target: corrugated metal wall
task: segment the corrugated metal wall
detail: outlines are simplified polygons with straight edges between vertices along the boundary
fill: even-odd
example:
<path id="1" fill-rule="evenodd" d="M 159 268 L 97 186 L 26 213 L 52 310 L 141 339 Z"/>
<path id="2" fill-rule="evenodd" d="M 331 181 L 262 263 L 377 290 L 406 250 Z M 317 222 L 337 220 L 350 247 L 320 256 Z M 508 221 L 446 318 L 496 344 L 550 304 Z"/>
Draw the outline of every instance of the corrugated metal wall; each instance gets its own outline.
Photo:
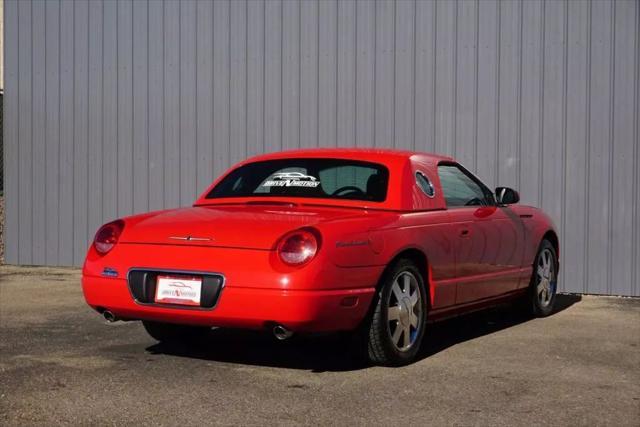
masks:
<path id="1" fill-rule="evenodd" d="M 6 55 L 5 140 L 7 215 L 6 258 L 9 263 L 63 265 L 80 264 L 91 236 L 100 224 L 117 216 L 187 204 L 231 163 L 259 152 L 310 146 L 390 146 L 452 154 L 492 185 L 499 183 L 519 188 L 524 202 L 540 206 L 553 216 L 562 233 L 563 291 L 640 295 L 640 201 L 639 96 L 640 7 L 637 1 L 303 1 L 6 1 Z"/>

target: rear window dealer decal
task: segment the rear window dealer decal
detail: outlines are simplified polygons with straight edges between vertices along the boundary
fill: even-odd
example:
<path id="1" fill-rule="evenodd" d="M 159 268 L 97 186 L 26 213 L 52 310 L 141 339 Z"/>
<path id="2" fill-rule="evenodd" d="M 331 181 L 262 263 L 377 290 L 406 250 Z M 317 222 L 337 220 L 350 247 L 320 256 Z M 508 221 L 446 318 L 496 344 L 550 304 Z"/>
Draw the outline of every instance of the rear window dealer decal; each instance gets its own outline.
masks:
<path id="1" fill-rule="evenodd" d="M 320 181 L 318 181 L 316 177 L 311 176 L 298 172 L 284 172 L 280 173 L 275 173 L 270 180 L 265 181 L 262 185 L 262 187 L 309 187 L 314 188 L 320 185 Z"/>

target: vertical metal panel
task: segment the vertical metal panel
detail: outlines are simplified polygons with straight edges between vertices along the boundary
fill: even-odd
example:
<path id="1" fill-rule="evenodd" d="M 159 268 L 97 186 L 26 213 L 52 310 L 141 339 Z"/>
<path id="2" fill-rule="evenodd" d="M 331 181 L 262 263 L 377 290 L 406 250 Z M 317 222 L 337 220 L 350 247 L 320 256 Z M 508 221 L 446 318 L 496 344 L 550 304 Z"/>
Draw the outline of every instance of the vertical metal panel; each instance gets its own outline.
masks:
<path id="1" fill-rule="evenodd" d="M 281 1 L 272 0 L 265 3 L 264 18 L 264 135 L 264 151 L 273 151 L 278 150 L 281 145 L 281 86 L 282 82 L 281 69 L 281 52 L 282 42 L 281 37 L 282 33 L 281 22 Z"/>
<path id="2" fill-rule="evenodd" d="M 375 77 L 375 146 L 382 147 L 393 147 L 395 143 L 395 76 L 395 27 L 396 3 L 388 0 L 376 2 L 376 11 L 375 40 L 376 44 Z"/>
<path id="3" fill-rule="evenodd" d="M 176 0 L 169 0 L 164 3 L 164 32 L 163 36 L 164 44 L 164 81 L 162 90 L 164 91 L 164 111 L 163 126 L 164 134 L 163 138 L 164 162 L 162 174 L 164 179 L 164 207 L 180 205 L 180 181 L 179 161 L 181 142 L 179 130 L 180 108 L 180 81 L 179 77 L 180 67 L 180 53 L 179 49 L 180 33 L 180 3 Z"/>
<path id="4" fill-rule="evenodd" d="M 458 5 L 458 34 L 456 38 L 456 44 L 455 101 L 455 157 L 463 164 L 476 170 L 476 146 L 477 90 L 477 72 L 478 52 L 477 45 L 478 23 L 478 2 L 463 2 Z"/>
<path id="5" fill-rule="evenodd" d="M 318 71 L 319 77 L 318 124 L 319 129 L 318 144 L 322 146 L 335 146 L 336 142 L 337 126 L 336 118 L 337 112 L 337 12 L 337 0 L 328 0 L 319 2 L 318 20 L 319 32 L 319 56 Z"/>
<path id="6" fill-rule="evenodd" d="M 87 237 L 89 233 L 87 223 L 87 200 L 88 188 L 87 183 L 88 169 L 87 165 L 88 157 L 87 143 L 88 127 L 88 12 L 88 1 L 75 1 L 74 6 L 74 33 L 73 40 L 74 60 L 73 83 L 74 87 L 73 134 L 73 205 L 72 209 L 73 225 L 73 264 L 82 264 L 88 243 Z M 127 186 L 131 187 L 131 181 Z"/>
<path id="7" fill-rule="evenodd" d="M 99 189 L 103 188 L 102 173 L 103 162 L 102 151 L 103 141 L 102 137 L 103 121 L 103 74 L 104 70 L 103 61 L 103 3 L 98 1 L 89 2 L 89 10 L 88 25 L 90 30 L 88 36 L 88 129 L 87 133 L 88 157 L 87 165 L 88 169 L 87 186 L 87 225 L 88 233 L 84 239 L 91 238 L 103 221 L 103 206 L 102 193 Z M 84 251 L 85 247 L 80 247 L 78 251 Z M 50 83 L 55 86 L 55 82 Z"/>
<path id="8" fill-rule="evenodd" d="M 542 104 L 543 116 L 542 143 L 539 153 L 542 158 L 539 170 L 541 174 L 540 205 L 558 225 L 562 219 L 561 210 L 563 206 L 564 186 L 564 149 L 565 79 L 566 75 L 565 46 L 566 2 L 549 2 L 545 4 L 543 18 L 544 44 L 543 49 Z"/>
<path id="9" fill-rule="evenodd" d="M 498 0 L 488 0 L 480 3 L 478 13 L 478 49 L 477 82 L 478 87 L 477 98 L 477 124 L 476 171 L 482 179 L 487 180 L 487 184 L 494 188 L 496 184 L 498 137 L 498 89 L 499 45 L 500 37 L 499 25 L 500 12 Z"/>
<path id="10" fill-rule="evenodd" d="M 46 246 L 44 265 L 57 265 L 59 261 L 58 243 L 59 239 L 59 161 L 60 129 L 60 28 L 60 4 L 56 2 L 46 2 L 46 54 L 45 62 L 46 72 L 46 123 L 45 127 L 46 149 L 46 199 L 44 204 L 46 220 L 45 226 Z M 10 122 L 6 116 L 7 112 L 6 107 L 4 111 L 5 116 L 4 121 L 6 127 Z M 6 223 L 10 225 L 9 211 L 7 207 Z M 92 187 L 99 195 L 102 186 Z M 10 162 L 5 161 L 5 171 L 10 166 Z M 11 247 L 9 243 L 5 243 L 7 252 Z M 7 61 L 7 71 L 11 64 Z M 5 159 L 10 158 L 5 155 Z M 7 188 L 5 179 L 5 189 Z M 11 234 L 7 234 L 8 239 Z"/>
<path id="11" fill-rule="evenodd" d="M 117 2 L 104 1 L 103 6 L 103 72 L 102 95 L 103 104 L 102 149 L 102 175 L 103 185 L 102 189 L 103 221 L 109 221 L 118 218 L 117 200 L 118 147 L 117 134 L 118 136 L 117 93 L 118 82 L 117 75 L 117 42 L 118 38 L 117 27 Z M 62 116 L 61 119 L 60 117 L 62 131 Z M 61 57 L 61 67 L 63 66 Z"/>
<path id="12" fill-rule="evenodd" d="M 33 27 L 32 54 L 33 67 L 32 94 L 32 139 L 33 143 L 32 152 L 33 171 L 31 177 L 31 189 L 33 207 L 43 206 L 45 202 L 46 170 L 46 131 L 45 127 L 46 121 L 46 66 L 45 62 L 46 36 L 45 18 L 46 8 L 44 1 L 35 1 L 32 6 L 32 23 Z M 45 234 L 46 210 L 34 208 L 32 221 L 33 241 L 33 264 L 45 264 Z"/>
<path id="13" fill-rule="evenodd" d="M 581 285 L 585 284 L 586 276 L 587 242 L 588 236 L 586 207 L 588 192 L 587 172 L 588 122 L 589 106 L 588 102 L 589 74 L 589 27 L 590 5 L 588 0 L 569 2 L 568 25 L 568 37 L 567 74 L 572 77 L 567 80 L 567 93 L 572 95 L 567 97 L 566 126 L 566 166 L 567 188 L 564 204 L 564 215 L 567 220 L 561 225 L 563 234 L 561 285 L 566 289 L 572 289 L 566 282 L 570 280 Z"/>
<path id="14" fill-rule="evenodd" d="M 638 54 L 634 31 L 637 31 L 638 20 L 633 1 L 615 2 L 614 13 L 614 42 L 613 46 L 614 66 L 612 97 L 613 101 L 612 112 L 611 170 L 610 203 L 611 214 L 609 238 L 613 243 L 609 255 L 609 276 L 607 281 L 609 285 L 608 294 L 617 291 L 626 294 L 632 294 L 633 278 L 633 269 L 637 263 L 628 255 L 633 253 L 633 233 L 628 232 L 633 229 L 634 199 L 625 191 L 620 191 L 632 183 L 637 165 L 634 161 L 634 146 L 627 141 L 635 141 L 636 146 L 640 143 L 634 134 L 634 125 L 637 125 L 638 117 L 634 117 L 634 100 L 635 91 L 629 90 L 638 85 L 635 70 Z"/>
<path id="15" fill-rule="evenodd" d="M 299 147 L 299 136 L 300 130 L 299 126 L 300 82 L 300 28 L 299 24 L 300 8 L 300 3 L 284 1 L 281 6 L 282 26 L 282 51 L 281 76 L 282 86 L 281 91 L 282 101 L 282 139 L 281 143 L 282 149 L 293 149 Z M 238 142 L 233 141 L 232 146 Z"/>
<path id="16" fill-rule="evenodd" d="M 180 1 L 180 9 L 179 80 L 180 87 L 179 104 L 179 126 L 180 144 L 179 159 L 180 205 L 187 205 L 195 199 L 196 195 L 197 150 L 196 143 L 196 95 L 197 91 L 196 52 L 196 4 L 194 0 Z"/>
<path id="17" fill-rule="evenodd" d="M 214 14 L 213 25 L 214 29 L 213 70 L 213 167 L 214 176 L 221 174 L 229 165 L 230 140 L 229 135 L 229 107 L 230 83 L 229 62 L 230 58 L 229 39 L 229 1 L 214 1 Z M 278 78 L 281 72 L 279 68 Z"/>
<path id="18" fill-rule="evenodd" d="M 20 75 L 18 86 L 19 93 L 18 110 L 18 122 L 20 143 L 18 147 L 19 191 L 18 195 L 19 217 L 18 225 L 20 242 L 31 243 L 19 245 L 19 261 L 25 263 L 30 263 L 32 258 L 32 213 L 31 190 L 32 154 L 32 120 L 33 116 L 32 85 L 32 35 L 31 28 L 32 10 L 30 2 L 19 2 L 18 7 L 18 23 L 19 27 L 18 44 L 18 63 Z"/>
<path id="19" fill-rule="evenodd" d="M 591 2 L 589 69 L 590 74 L 589 89 L 589 145 L 587 153 L 588 159 L 587 168 L 588 172 L 587 205 L 588 224 L 587 222 L 588 246 L 587 259 L 594 261 L 587 263 L 586 291 L 592 293 L 606 293 L 609 263 L 607 258 L 611 243 L 609 239 L 609 229 L 610 209 L 609 204 L 610 174 L 611 96 L 612 60 L 613 50 L 611 45 L 613 32 L 612 21 L 613 2 Z"/>
<path id="20" fill-rule="evenodd" d="M 164 63 L 165 59 L 164 26 L 164 3 L 151 0 L 148 5 L 148 78 L 147 82 L 148 88 L 148 144 L 149 154 L 148 163 L 149 185 L 148 189 L 149 209 L 158 210 L 165 206 L 164 195 L 164 140 L 165 134 L 164 130 L 165 84 Z M 210 163 L 211 154 L 204 159 L 207 164 L 206 170 L 210 170 Z M 198 42 L 206 43 L 205 37 L 199 37 Z M 205 109 L 198 107 L 198 113 L 206 113 Z M 211 47 L 207 52 L 206 57 L 210 58 Z M 211 114 L 205 119 L 210 123 Z M 208 104 L 211 105 L 211 95 L 208 100 Z M 206 71 L 206 67 L 202 66 L 202 70 Z"/>
<path id="21" fill-rule="evenodd" d="M 231 2 L 230 17 L 230 96 L 230 162 L 235 163 L 245 158 L 247 154 L 246 124 L 247 120 L 247 8 L 247 2 L 243 0 Z M 299 23 L 298 19 L 292 19 L 293 24 Z"/>
<path id="22" fill-rule="evenodd" d="M 356 90 L 356 134 L 354 146 L 371 146 L 375 140 L 375 120 L 374 116 L 375 108 L 375 32 L 376 24 L 375 3 L 357 1 L 356 5 L 357 21 L 356 36 Z"/>
<path id="23" fill-rule="evenodd" d="M 435 144 L 435 151 L 442 154 L 453 155 L 454 150 L 455 84 L 455 59 L 457 12 L 457 2 L 436 2 L 435 9 L 436 19 L 435 28 L 436 32 L 435 73 L 436 77 L 434 134 Z"/>
<path id="24" fill-rule="evenodd" d="M 414 66 L 414 78 L 415 82 L 413 95 L 414 99 L 413 111 L 414 119 L 414 147 L 419 147 L 424 150 L 435 151 L 434 130 L 435 98 L 435 84 L 436 80 L 435 67 L 435 31 L 436 25 L 435 4 L 434 0 L 416 1 L 415 7 Z"/>
<path id="25" fill-rule="evenodd" d="M 518 133 L 520 100 L 521 42 L 522 15 L 521 10 L 522 5 L 521 1 L 500 2 L 499 17 L 500 21 L 499 34 L 500 39 L 498 55 L 498 90 L 499 94 L 498 103 L 498 158 L 496 184 L 508 183 L 517 187 L 517 170 L 520 166 Z"/>
<path id="26" fill-rule="evenodd" d="M 356 3 L 352 0 L 338 2 L 337 45 L 337 124 L 336 145 L 341 146 L 353 146 L 355 141 L 356 105 L 356 36 L 357 26 Z"/>
<path id="27" fill-rule="evenodd" d="M 634 86 L 635 84 L 634 121 L 634 137 L 635 165 L 634 169 L 636 194 L 634 200 L 634 220 L 633 224 L 635 235 L 631 263 L 635 266 L 634 273 L 632 277 L 632 295 L 636 295 L 640 294 L 640 283 L 638 283 L 640 279 L 640 172 L 637 166 L 640 162 L 640 131 L 640 32 L 640 6 L 636 1 L 635 6 L 636 25 L 635 26 L 635 49 L 636 57 Z"/>
<path id="28" fill-rule="evenodd" d="M 117 119 L 118 123 L 117 132 L 117 199 L 118 217 L 133 214 L 133 86 L 133 18 L 133 2 L 117 2 Z"/>
<path id="29" fill-rule="evenodd" d="M 247 121 L 247 155 L 255 155 L 264 151 L 264 144 L 265 78 L 265 2 L 248 2 L 247 9 Z"/>
<path id="30" fill-rule="evenodd" d="M 414 113 L 415 99 L 415 64 L 415 28 L 416 6 L 414 1 L 397 2 L 394 27 L 395 32 L 394 47 L 395 54 L 394 63 L 395 88 L 394 99 L 394 122 L 395 132 L 394 139 L 396 148 L 405 149 L 414 149 L 414 125 L 415 117 Z"/>
<path id="31" fill-rule="evenodd" d="M 519 132 L 520 144 L 520 184 L 519 189 L 522 195 L 523 203 L 538 204 L 538 192 L 540 171 L 538 166 L 541 146 L 543 86 L 543 78 L 542 65 L 543 61 L 542 46 L 544 35 L 543 21 L 545 5 L 544 1 L 524 1 L 523 5 L 522 40 L 522 78 L 520 91 L 522 105 L 526 106 L 520 117 L 520 128 Z"/>
<path id="32" fill-rule="evenodd" d="M 73 168 L 74 118 L 74 111 L 73 107 L 74 97 L 74 40 L 73 36 L 74 28 L 74 5 L 72 0 L 62 0 L 60 7 L 60 94 L 59 103 L 60 117 L 59 181 L 59 230 L 58 241 L 59 263 L 63 265 L 73 265 L 73 193 L 74 181 Z M 25 142 L 21 134 L 20 146 Z M 29 241 L 20 236 L 25 243 Z M 28 263 L 27 259 L 19 261 Z M 20 2 L 25 5 L 28 2 Z M 114 161 L 114 165 L 118 163 Z"/>
<path id="33" fill-rule="evenodd" d="M 197 155 L 196 162 L 197 177 L 196 182 L 196 189 L 199 193 L 210 184 L 213 177 L 212 163 L 213 149 L 213 43 L 213 29 L 210 24 L 213 20 L 213 4 L 209 2 L 197 2 L 196 23 L 197 32 L 196 47 L 196 56 L 197 60 L 196 77 L 196 148 Z"/>
<path id="34" fill-rule="evenodd" d="M 318 50 L 319 31 L 318 22 L 318 2 L 302 2 L 300 6 L 300 97 L 299 105 L 300 111 L 300 130 L 299 135 L 301 147 L 313 147 L 318 145 L 318 65 L 319 61 Z"/>
<path id="35" fill-rule="evenodd" d="M 492 185 L 517 186 L 524 202 L 544 207 L 561 231 L 562 291 L 639 295 L 640 267 L 640 156 L 638 123 L 640 119 L 640 7 L 638 1 L 403 1 L 399 2 L 323 1 L 119 1 L 6 1 L 5 181 L 6 211 L 6 258 L 9 263 L 78 265 L 96 228 L 103 222 L 129 213 L 186 205 L 233 162 L 253 154 L 285 148 L 340 145 L 402 147 L 453 154 Z"/>
<path id="36" fill-rule="evenodd" d="M 19 63 L 18 59 L 19 45 L 18 0 L 9 0 L 4 3 L 4 16 L 5 20 L 4 27 L 5 34 L 4 43 L 5 52 L 4 56 L 5 66 L 4 81 L 5 87 L 3 97 L 3 146 L 4 150 L 3 157 L 4 161 L 3 174 L 3 188 L 5 200 L 5 223 L 3 228 L 4 232 L 5 258 L 7 262 L 19 263 L 19 257 L 19 181 L 19 170 L 18 166 L 20 138 L 19 131 Z"/>
<path id="37" fill-rule="evenodd" d="M 147 0 L 142 0 L 133 2 L 133 39 L 132 62 L 133 73 L 132 77 L 133 93 L 133 107 L 132 111 L 133 127 L 133 210 L 136 214 L 149 210 L 149 164 L 148 160 L 149 156 L 148 115 L 149 108 L 148 103 L 148 78 L 149 74 L 148 63 L 149 58 L 148 53 L 149 49 L 148 4 Z"/>

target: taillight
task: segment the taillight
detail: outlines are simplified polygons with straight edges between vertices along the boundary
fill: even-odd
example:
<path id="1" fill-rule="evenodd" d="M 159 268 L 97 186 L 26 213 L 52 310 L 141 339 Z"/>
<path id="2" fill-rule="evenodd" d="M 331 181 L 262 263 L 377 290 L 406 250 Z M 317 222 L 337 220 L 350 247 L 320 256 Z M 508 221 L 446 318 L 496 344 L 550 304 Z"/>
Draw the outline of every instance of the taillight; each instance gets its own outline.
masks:
<path id="1" fill-rule="evenodd" d="M 109 252 L 116 244 L 124 228 L 124 221 L 120 220 L 117 220 L 106 224 L 101 227 L 96 234 L 94 240 L 94 246 L 97 252 L 103 255 Z"/>
<path id="2" fill-rule="evenodd" d="M 314 232 L 302 229 L 290 233 L 284 236 L 280 241 L 277 247 L 278 256 L 283 263 L 292 266 L 300 266 L 312 260 L 318 252 L 319 246 L 318 238 Z"/>

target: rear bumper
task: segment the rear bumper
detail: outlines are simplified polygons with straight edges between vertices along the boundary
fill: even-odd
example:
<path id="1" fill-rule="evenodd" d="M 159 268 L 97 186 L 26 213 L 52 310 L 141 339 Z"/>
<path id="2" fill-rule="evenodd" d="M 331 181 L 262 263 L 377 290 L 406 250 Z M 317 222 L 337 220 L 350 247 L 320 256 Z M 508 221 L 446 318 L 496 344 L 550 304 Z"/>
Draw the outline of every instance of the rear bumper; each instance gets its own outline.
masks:
<path id="1" fill-rule="evenodd" d="M 375 292 L 375 288 L 313 290 L 292 290 L 234 287 L 227 286 L 222 290 L 216 305 L 213 309 L 178 308 L 154 305 L 144 305 L 136 302 L 130 292 L 126 280 L 121 278 L 108 278 L 83 275 L 82 286 L 86 301 L 90 306 L 99 311 L 109 310 L 121 318 L 198 325 L 255 329 L 261 329 L 277 323 L 285 326 L 293 331 L 304 332 L 317 332 L 351 330 L 355 329 L 366 314 Z"/>

